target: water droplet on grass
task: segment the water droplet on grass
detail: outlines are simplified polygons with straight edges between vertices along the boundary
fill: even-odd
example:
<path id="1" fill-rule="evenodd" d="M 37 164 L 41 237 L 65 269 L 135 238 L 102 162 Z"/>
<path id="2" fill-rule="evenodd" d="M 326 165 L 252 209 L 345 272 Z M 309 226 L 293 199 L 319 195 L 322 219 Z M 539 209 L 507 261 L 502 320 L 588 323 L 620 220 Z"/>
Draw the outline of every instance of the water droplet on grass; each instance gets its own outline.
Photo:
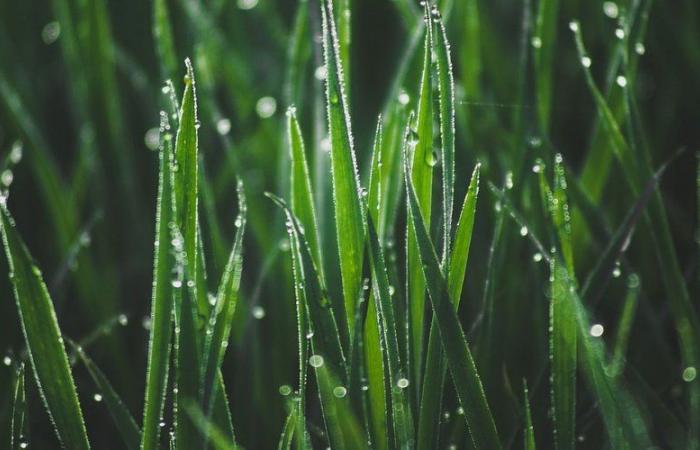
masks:
<path id="1" fill-rule="evenodd" d="M 264 119 L 267 118 L 272 117 L 275 113 L 277 109 L 277 101 L 272 97 L 266 96 L 259 99 L 256 105 L 256 111 L 259 116 Z"/>
<path id="2" fill-rule="evenodd" d="M 348 389 L 343 386 L 336 386 L 333 390 L 333 394 L 338 398 L 344 398 L 347 394 L 347 390 Z"/>
<path id="3" fill-rule="evenodd" d="M 20 162 L 22 158 L 23 154 L 23 146 L 21 142 L 19 141 L 15 141 L 12 146 L 10 154 L 10 161 L 14 164 L 16 164 Z"/>
<path id="4" fill-rule="evenodd" d="M 646 49 L 643 43 L 640 42 L 635 44 L 635 51 L 638 55 L 642 55 L 645 54 Z"/>
<path id="5" fill-rule="evenodd" d="M 538 36 L 536 36 L 532 38 L 531 43 L 532 47 L 538 49 L 542 47 L 542 41 L 540 37 Z"/>
<path id="6" fill-rule="evenodd" d="M 312 367 L 317 368 L 318 368 L 322 367 L 324 363 L 324 358 L 320 355 L 312 355 L 309 359 L 309 363 Z"/>
<path id="7" fill-rule="evenodd" d="M 11 185 L 14 178 L 13 173 L 11 170 L 7 169 L 5 170 L 4 170 L 0 176 L 0 180 L 2 184 L 6 187 L 8 187 Z"/>
<path id="8" fill-rule="evenodd" d="M 624 39 L 625 35 L 625 31 L 621 28 L 616 28 L 615 30 L 615 34 L 616 38 L 620 39 Z"/>
<path id="9" fill-rule="evenodd" d="M 151 150 L 155 150 L 158 149 L 160 141 L 160 130 L 158 127 L 154 127 L 147 130 L 144 136 L 144 142 L 147 148 Z"/>
<path id="10" fill-rule="evenodd" d="M 521 226 L 520 231 L 519 229 L 520 236 L 524 237 L 527 236 L 528 232 L 528 228 L 525 226 Z"/>
<path id="11" fill-rule="evenodd" d="M 3 363 L 4 365 L 9 367 L 12 363 L 12 361 L 11 357 L 6 355 L 3 359 Z"/>
<path id="12" fill-rule="evenodd" d="M 576 32 L 580 29 L 579 28 L 578 22 L 574 21 L 571 21 L 569 24 L 569 29 L 574 32 Z"/>
<path id="13" fill-rule="evenodd" d="M 118 323 L 122 326 L 126 326 L 128 323 L 128 317 L 124 314 L 120 314 L 118 317 Z"/>
<path id="14" fill-rule="evenodd" d="M 49 45 L 55 42 L 59 38 L 61 31 L 60 23 L 56 21 L 53 21 L 46 24 L 43 28 L 41 34 L 42 39 L 45 44 Z"/>
<path id="15" fill-rule="evenodd" d="M 619 14 L 619 9 L 617 4 L 611 1 L 605 1 L 603 4 L 603 11 L 606 16 L 613 19 L 617 18 Z"/>
<path id="16" fill-rule="evenodd" d="M 587 56 L 583 56 L 581 59 L 581 64 L 586 68 L 590 68 L 592 64 L 592 62 L 591 58 Z"/>
<path id="17" fill-rule="evenodd" d="M 279 388 L 279 393 L 283 396 L 287 396 L 291 394 L 292 390 L 292 388 L 288 385 L 281 385 Z"/>
<path id="18" fill-rule="evenodd" d="M 96 393 L 93 395 L 93 399 L 97 402 L 101 402 L 103 398 L 102 394 L 98 393 Z"/>
<path id="19" fill-rule="evenodd" d="M 258 305 L 257 305 L 253 307 L 251 311 L 254 318 L 259 320 L 264 318 L 266 314 L 264 308 Z"/>
<path id="20" fill-rule="evenodd" d="M 222 118 L 217 121 L 216 127 L 217 131 L 220 135 L 226 135 L 230 132 L 231 128 L 231 121 L 227 118 Z"/>
<path id="21" fill-rule="evenodd" d="M 325 65 L 322 65 L 317 67 L 314 73 L 314 77 L 318 80 L 320 81 L 324 81 L 326 79 L 327 75 L 327 69 Z"/>
<path id="22" fill-rule="evenodd" d="M 620 76 L 617 77 L 616 80 L 617 85 L 623 88 L 627 86 L 627 80 L 625 76 L 620 75 Z"/>
<path id="23" fill-rule="evenodd" d="M 592 325 L 589 331 L 590 335 L 593 337 L 600 337 L 602 336 L 604 332 L 604 328 L 602 324 L 596 324 Z"/>
<path id="24" fill-rule="evenodd" d="M 250 10 L 256 7 L 258 3 L 258 0 L 238 0 L 237 5 L 239 9 L 246 10 Z"/>
<path id="25" fill-rule="evenodd" d="M 399 378 L 397 382 L 397 386 L 401 389 L 403 389 L 409 386 L 409 380 L 406 378 Z"/>
<path id="26" fill-rule="evenodd" d="M 407 92 L 406 92 L 402 90 L 399 94 L 398 96 L 398 100 L 399 104 L 406 106 L 410 101 L 410 97 Z"/>
<path id="27" fill-rule="evenodd" d="M 697 375 L 697 371 L 695 367 L 691 366 L 689 366 L 684 369 L 682 373 L 682 379 L 686 382 L 690 382 L 694 381 Z"/>

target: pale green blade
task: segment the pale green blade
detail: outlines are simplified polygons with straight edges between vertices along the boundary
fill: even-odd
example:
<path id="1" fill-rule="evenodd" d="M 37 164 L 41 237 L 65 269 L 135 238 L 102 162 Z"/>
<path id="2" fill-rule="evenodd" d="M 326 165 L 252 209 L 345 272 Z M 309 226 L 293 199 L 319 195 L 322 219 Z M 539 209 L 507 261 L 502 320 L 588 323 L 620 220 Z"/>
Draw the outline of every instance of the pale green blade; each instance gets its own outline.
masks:
<path id="1" fill-rule="evenodd" d="M 353 141 L 348 103 L 345 94 L 343 70 L 336 28 L 330 3 L 322 1 L 323 42 L 326 72 L 326 99 L 328 126 L 331 142 L 331 162 L 334 206 L 337 240 L 339 252 L 345 310 L 350 330 L 352 332 L 355 310 L 362 282 L 363 250 L 365 222 L 364 212 L 360 203 L 361 189 Z"/>
<path id="2" fill-rule="evenodd" d="M 535 80 L 537 99 L 537 112 L 540 129 L 544 135 L 548 135 L 550 126 L 553 89 L 553 66 L 557 35 L 557 22 L 559 6 L 559 0 L 540 0 L 538 7 L 535 29 L 531 42 L 533 49 Z"/>
<path id="3" fill-rule="evenodd" d="M 52 421 L 58 438 L 64 447 L 77 450 L 90 449 L 79 402 L 53 305 L 39 268 L 35 265 L 15 227 L 14 221 L 5 205 L 0 204 L 0 219 L 4 246 L 10 270 L 10 275 L 24 335 L 37 385 L 42 395 L 42 399 Z"/>
<path id="4" fill-rule="evenodd" d="M 523 396 L 525 408 L 524 421 L 524 444 L 523 448 L 526 450 L 536 450 L 536 446 L 534 428 L 532 420 L 531 413 L 529 394 L 526 380 L 523 380 Z"/>
<path id="5" fill-rule="evenodd" d="M 10 446 L 11 450 L 21 450 L 26 442 L 27 436 L 25 435 L 28 421 L 27 414 L 27 405 L 25 381 L 25 367 L 23 362 L 16 371 L 12 395 L 12 404 L 10 420 Z"/>

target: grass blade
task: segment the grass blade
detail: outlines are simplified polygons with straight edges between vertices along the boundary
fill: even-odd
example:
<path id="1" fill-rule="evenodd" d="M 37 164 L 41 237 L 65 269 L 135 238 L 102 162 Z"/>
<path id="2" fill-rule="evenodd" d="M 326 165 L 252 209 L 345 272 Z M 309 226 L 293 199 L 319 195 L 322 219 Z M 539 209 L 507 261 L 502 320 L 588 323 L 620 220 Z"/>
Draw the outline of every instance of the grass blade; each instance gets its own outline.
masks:
<path id="1" fill-rule="evenodd" d="M 429 335 L 425 374 L 420 406 L 420 411 L 417 449 L 430 449 L 437 445 L 438 430 L 441 413 L 442 396 L 445 376 L 447 370 L 441 345 L 437 320 L 433 317 Z M 480 165 L 476 165 L 463 204 L 452 249 L 452 257 L 449 268 L 449 294 L 454 303 L 455 311 L 459 307 L 469 254 L 479 187 Z"/>
<path id="2" fill-rule="evenodd" d="M 15 376 L 14 388 L 10 421 L 10 448 L 13 450 L 19 450 L 26 446 L 24 441 L 26 429 L 27 409 L 27 405 L 25 383 L 25 370 L 23 363 L 17 370 Z"/>
<path id="3" fill-rule="evenodd" d="M 69 341 L 69 343 L 73 348 L 77 354 L 98 388 L 99 392 L 95 398 L 104 398 L 106 405 L 124 443 L 129 450 L 134 450 L 139 448 L 141 437 L 141 431 L 138 427 L 133 417 L 102 371 L 94 363 L 87 355 L 79 345 Z"/>
<path id="4" fill-rule="evenodd" d="M 530 403 L 529 395 L 527 383 L 524 379 L 523 384 L 523 396 L 525 409 L 524 420 L 524 444 L 523 448 L 526 450 L 536 450 L 536 446 L 534 428 L 532 421 Z"/>
<path id="5" fill-rule="evenodd" d="M 35 266 L 29 253 L 15 228 L 14 221 L 3 203 L 0 207 L 0 219 L 4 245 L 10 269 L 10 274 L 24 335 L 37 384 L 57 435 L 63 446 L 77 450 L 90 449 L 79 402 L 53 305 L 39 269 Z"/>
<path id="6" fill-rule="evenodd" d="M 540 128 L 543 134 L 548 135 L 549 129 L 553 89 L 552 72 L 557 31 L 557 20 L 559 5 L 559 0 L 541 0 L 539 3 L 534 34 L 531 44 L 533 48 L 536 91 L 537 95 L 537 111 Z"/>
<path id="7" fill-rule="evenodd" d="M 577 330 L 575 301 L 571 293 L 568 272 L 553 256 L 551 260 L 551 271 L 552 275 L 550 309 L 550 349 L 551 371 L 551 399 L 553 407 L 554 429 L 554 439 L 557 450 L 574 449 L 575 435 L 576 368 L 577 364 Z"/>
<path id="8" fill-rule="evenodd" d="M 433 107 L 432 84 L 432 27 L 425 27 L 423 65 L 416 123 L 408 126 L 413 126 L 410 144 L 413 153 L 403 156 L 410 158 L 411 164 L 410 180 L 415 187 L 419 207 L 429 230 L 431 214 L 433 166 L 437 163 L 433 150 Z M 411 358 L 409 362 L 415 382 L 416 392 L 420 392 L 422 376 L 423 348 L 425 321 L 425 281 L 423 276 L 421 260 L 414 230 L 409 225 L 407 240 L 407 290 L 410 338 L 409 345 Z M 430 11 L 427 1 L 424 7 L 426 20 L 430 20 Z"/>
<path id="9" fill-rule="evenodd" d="M 153 3 L 153 38 L 156 45 L 156 51 L 160 65 L 160 71 L 162 80 L 170 79 L 173 80 L 177 72 L 177 61 L 172 32 L 170 16 L 168 9 L 167 0 L 155 0 Z"/>
<path id="10" fill-rule="evenodd" d="M 161 145 L 158 195 L 156 210 L 156 224 L 153 279 L 151 315 L 151 323 L 144 404 L 143 431 L 141 438 L 141 450 L 157 450 L 161 428 L 159 424 L 162 415 L 166 394 L 171 347 L 173 303 L 172 296 L 171 272 L 173 264 L 171 253 L 171 234 L 169 228 L 173 213 L 173 175 L 171 171 L 173 160 L 172 138 L 170 134 L 165 134 Z"/>
<path id="11" fill-rule="evenodd" d="M 641 285 L 639 277 L 635 274 L 631 274 L 627 280 L 627 294 L 626 294 L 615 337 L 613 355 L 609 367 L 609 373 L 614 377 L 619 376 L 624 369 L 625 362 L 629 339 L 634 321 L 639 300 Z"/>
<path id="12" fill-rule="evenodd" d="M 361 189 L 352 135 L 349 108 L 345 94 L 343 68 L 339 47 L 331 0 L 322 1 L 323 42 L 326 70 L 326 94 L 328 125 L 331 143 L 331 158 L 333 193 L 336 228 L 345 311 L 350 331 L 352 332 L 356 304 L 361 287 L 365 217 L 360 202 Z"/>
<path id="13" fill-rule="evenodd" d="M 459 401 L 464 410 L 464 414 L 471 438 L 476 448 L 500 450 L 501 444 L 484 392 L 482 384 L 457 315 L 450 300 L 447 284 L 442 274 L 437 255 L 429 237 L 428 230 L 419 209 L 417 195 L 410 181 L 408 168 L 406 165 L 405 172 L 411 226 L 415 231 L 429 294 L 440 333 L 441 342 L 446 355 Z"/>

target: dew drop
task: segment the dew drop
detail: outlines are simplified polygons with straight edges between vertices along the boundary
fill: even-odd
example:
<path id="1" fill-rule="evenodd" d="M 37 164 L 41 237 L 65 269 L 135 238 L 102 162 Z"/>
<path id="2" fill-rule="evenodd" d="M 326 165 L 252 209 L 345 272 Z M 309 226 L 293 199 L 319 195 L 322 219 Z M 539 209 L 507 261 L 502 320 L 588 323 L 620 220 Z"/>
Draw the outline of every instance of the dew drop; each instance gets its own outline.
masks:
<path id="1" fill-rule="evenodd" d="M 312 331 L 308 331 L 305 336 L 307 338 L 305 339 L 310 339 L 314 336 L 314 332 Z"/>
<path id="2" fill-rule="evenodd" d="M 505 185 L 506 189 L 510 190 L 511 189 L 514 187 L 513 175 L 512 171 L 508 171 L 506 174 L 505 181 Z"/>
<path id="3" fill-rule="evenodd" d="M 317 67 L 314 73 L 314 77 L 318 80 L 320 81 L 324 81 L 327 77 L 327 69 L 325 65 L 322 65 Z"/>
<path id="4" fill-rule="evenodd" d="M 101 402 L 103 398 L 102 394 L 98 393 L 95 393 L 93 396 L 94 401 L 99 402 Z"/>
<path id="5" fill-rule="evenodd" d="M 635 44 L 635 51 L 638 55 L 642 55 L 645 54 L 646 50 L 644 44 L 640 42 L 639 42 Z"/>
<path id="6" fill-rule="evenodd" d="M 10 161 L 14 164 L 16 164 L 20 162 L 22 158 L 23 154 L 23 147 L 21 142 L 19 141 L 15 141 L 12 146 L 10 154 Z"/>
<path id="7" fill-rule="evenodd" d="M 401 389 L 403 389 L 409 386 L 409 380 L 406 378 L 399 378 L 397 382 L 397 386 Z"/>
<path id="8" fill-rule="evenodd" d="M 251 311 L 254 318 L 259 320 L 264 318 L 266 314 L 265 310 L 262 306 L 257 305 L 253 307 Z"/>
<path id="9" fill-rule="evenodd" d="M 686 382 L 690 382 L 694 381 L 697 375 L 697 371 L 695 367 L 691 366 L 689 366 L 684 369 L 682 373 L 682 379 Z"/>
<path id="10" fill-rule="evenodd" d="M 53 21 L 46 24 L 43 28 L 41 34 L 42 39 L 45 44 L 49 45 L 55 42 L 60 36 L 61 30 L 60 23 L 56 21 Z"/>
<path id="11" fill-rule="evenodd" d="M 624 39 L 625 35 L 625 31 L 621 28 L 616 28 L 615 30 L 615 34 L 616 38 L 620 39 Z"/>
<path id="12" fill-rule="evenodd" d="M 398 103 L 405 106 L 406 104 L 407 106 L 410 101 L 410 97 L 407 92 L 402 90 L 399 94 L 398 97 Z"/>
<path id="13" fill-rule="evenodd" d="M 3 359 L 3 363 L 4 365 L 9 367 L 12 363 L 12 360 L 10 356 L 6 355 Z"/>
<path id="14" fill-rule="evenodd" d="M 167 85 L 162 86 L 161 91 L 163 94 L 167 94 L 170 93 L 170 86 L 166 84 Z"/>
<path id="15" fill-rule="evenodd" d="M 239 9 L 244 10 L 250 10 L 256 7 L 258 3 L 258 0 L 238 0 L 237 5 Z"/>
<path id="16" fill-rule="evenodd" d="M 171 284 L 173 285 L 171 286 L 177 289 L 182 287 L 182 281 L 178 279 L 174 279 L 176 280 L 172 280 Z"/>
<path id="17" fill-rule="evenodd" d="M 432 167 L 436 166 L 439 161 L 439 154 L 434 150 L 426 153 L 425 161 L 428 166 Z"/>
<path id="18" fill-rule="evenodd" d="M 160 140 L 160 128 L 154 127 L 147 130 L 144 136 L 144 142 L 146 146 L 149 150 L 154 150 L 158 149 L 159 144 Z"/>
<path id="19" fill-rule="evenodd" d="M 291 394 L 292 390 L 292 388 L 288 385 L 284 384 L 286 385 L 281 385 L 279 388 L 279 393 L 283 396 L 287 396 Z"/>
<path id="20" fill-rule="evenodd" d="M 24 449 L 28 447 L 29 444 L 26 442 L 21 442 L 20 444 L 20 448 Z"/>
<path id="21" fill-rule="evenodd" d="M 266 96 L 259 99 L 256 105 L 256 111 L 259 117 L 263 118 L 263 119 L 272 117 L 275 113 L 277 109 L 277 103 L 274 97 Z"/>
<path id="22" fill-rule="evenodd" d="M 331 141 L 329 137 L 321 139 L 320 144 L 320 148 L 323 152 L 328 153 L 331 151 Z"/>
<path id="23" fill-rule="evenodd" d="M 217 132 L 221 135 L 226 135 L 230 132 L 231 128 L 231 123 L 230 119 L 226 118 L 222 118 L 217 121 L 216 126 Z"/>
<path id="24" fill-rule="evenodd" d="M 309 359 L 309 363 L 312 367 L 317 368 L 322 367 L 324 363 L 324 358 L 320 355 L 312 355 Z"/>
<path id="25" fill-rule="evenodd" d="M 542 41 L 540 37 L 538 36 L 536 36 L 532 38 L 531 43 L 532 47 L 538 49 L 542 47 Z"/>
<path id="26" fill-rule="evenodd" d="M 590 68 L 592 63 L 591 59 L 587 56 L 583 56 L 581 59 L 581 64 L 586 68 Z"/>
<path id="27" fill-rule="evenodd" d="M 0 176 L 0 182 L 1 182 L 3 186 L 8 187 L 11 185 L 14 178 L 13 172 L 9 169 L 5 169 Z"/>
<path id="28" fill-rule="evenodd" d="M 576 32 L 580 29 L 579 28 L 578 22 L 574 21 L 571 21 L 569 24 L 569 29 L 574 32 Z"/>
<path id="29" fill-rule="evenodd" d="M 533 261 L 536 262 L 541 262 L 543 258 L 543 255 L 540 253 L 538 252 L 533 255 Z"/>
<path id="30" fill-rule="evenodd" d="M 118 323 L 122 326 L 126 326 L 128 323 L 128 317 L 124 314 L 120 314 L 118 317 Z"/>
<path id="31" fill-rule="evenodd" d="M 142 327 L 146 330 L 150 330 L 151 328 L 151 320 L 150 316 L 145 316 L 142 320 Z"/>
<path id="32" fill-rule="evenodd" d="M 589 331 L 590 335 L 593 337 L 600 337 L 603 335 L 604 331 L 604 326 L 601 324 L 596 324 L 592 325 Z"/>
<path id="33" fill-rule="evenodd" d="M 242 225 L 242 218 L 239 216 L 237 216 L 234 222 L 234 226 L 237 228 L 240 228 Z"/>
<path id="34" fill-rule="evenodd" d="M 333 393 L 335 397 L 340 398 L 344 398 L 347 394 L 347 390 L 348 389 L 343 386 L 337 386 L 333 389 Z"/>
<path id="35" fill-rule="evenodd" d="M 520 231 L 519 229 L 520 236 L 524 236 L 523 237 L 527 236 L 528 232 L 528 228 L 525 226 L 521 226 Z"/>
<path id="36" fill-rule="evenodd" d="M 616 77 L 616 82 L 618 86 L 623 88 L 627 86 L 627 80 L 625 76 L 620 75 Z"/>
<path id="37" fill-rule="evenodd" d="M 459 406 L 461 407 L 458 407 L 456 411 L 457 415 L 464 415 L 464 411 L 463 407 Z"/>
<path id="38" fill-rule="evenodd" d="M 613 19 L 617 18 L 619 14 L 619 9 L 617 4 L 611 1 L 605 1 L 603 4 L 603 11 L 606 16 Z"/>

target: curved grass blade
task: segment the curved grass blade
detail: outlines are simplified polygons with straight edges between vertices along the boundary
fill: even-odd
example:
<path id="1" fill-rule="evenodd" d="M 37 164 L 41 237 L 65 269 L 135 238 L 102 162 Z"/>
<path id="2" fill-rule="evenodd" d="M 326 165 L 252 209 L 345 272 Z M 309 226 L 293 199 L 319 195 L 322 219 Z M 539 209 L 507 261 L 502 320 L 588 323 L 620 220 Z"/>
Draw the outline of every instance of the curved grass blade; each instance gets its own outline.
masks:
<path id="1" fill-rule="evenodd" d="M 443 218 L 443 264 L 449 268 L 452 220 L 454 196 L 455 112 L 455 96 L 454 79 L 450 49 L 446 29 L 438 10 L 434 8 L 432 12 L 433 32 L 433 49 L 435 57 L 437 70 L 437 79 L 439 98 L 439 121 L 442 153 L 441 157 L 442 161 Z"/>
<path id="2" fill-rule="evenodd" d="M 368 222 L 368 233 L 373 294 L 377 322 L 381 331 L 380 346 L 382 353 L 382 359 L 387 362 L 388 384 L 392 405 L 391 415 L 396 448 L 407 449 L 413 447 L 412 443 L 414 438 L 413 421 L 407 390 L 409 383 L 406 370 L 401 361 L 398 340 L 398 328 L 394 315 L 394 309 L 384 256 L 373 220 L 370 218 Z"/>
<path id="3" fill-rule="evenodd" d="M 287 112 L 288 141 L 290 146 L 291 168 L 291 205 L 294 215 L 298 218 L 304 229 L 306 237 L 314 257 L 314 261 L 323 277 L 323 267 L 319 236 L 310 177 L 302 133 L 296 117 L 296 107 L 290 107 Z"/>
<path id="4" fill-rule="evenodd" d="M 523 379 L 523 396 L 525 409 L 524 420 L 524 444 L 523 448 L 526 450 L 536 450 L 536 446 L 534 428 L 532 420 L 529 396 L 527 382 Z"/>
<path id="5" fill-rule="evenodd" d="M 284 427 L 281 434 L 278 446 L 278 450 L 291 450 L 295 431 L 297 422 L 297 408 L 293 407 L 290 411 L 285 422 Z"/>
<path id="6" fill-rule="evenodd" d="M 566 268 L 561 265 L 554 256 L 551 260 L 551 271 L 552 275 L 550 309 L 550 350 L 551 372 L 551 393 L 553 409 L 554 427 L 554 442 L 557 450 L 570 450 L 574 449 L 575 434 L 576 373 L 577 363 L 577 327 L 575 301 L 570 287 L 569 276 Z"/>
<path id="7" fill-rule="evenodd" d="M 415 187 L 419 207 L 429 230 L 431 214 L 433 168 L 437 159 L 433 153 L 433 106 L 432 83 L 432 27 L 428 26 L 425 30 L 423 64 L 416 122 L 413 126 L 410 146 L 411 154 L 403 155 L 411 160 L 410 180 Z M 409 226 L 407 232 L 407 292 L 410 336 L 409 341 L 410 366 L 415 384 L 416 392 L 420 392 L 422 377 L 423 347 L 425 322 L 425 292 L 426 288 L 419 251 L 414 230 Z M 430 20 L 429 3 L 424 2 L 424 12 L 426 20 Z"/>
<path id="8" fill-rule="evenodd" d="M 0 220 L 4 246 L 10 270 L 10 276 L 33 371 L 44 403 L 51 419 L 60 442 L 64 447 L 77 450 L 84 450 L 90 448 L 79 402 L 53 305 L 39 269 L 34 264 L 30 255 L 16 229 L 12 218 L 5 204 L 0 204 Z"/>
<path id="9" fill-rule="evenodd" d="M 333 193 L 337 240 L 339 252 L 345 310 L 350 332 L 353 330 L 354 313 L 362 282 L 363 251 L 365 218 L 360 202 L 361 189 L 353 141 L 349 111 L 343 80 L 343 70 L 332 6 L 332 0 L 322 1 L 323 42 L 326 72 L 326 94 L 328 125 L 331 143 L 331 158 Z"/>
<path id="10" fill-rule="evenodd" d="M 448 286 L 442 274 L 437 255 L 430 239 L 425 223 L 419 209 L 417 195 L 409 177 L 409 169 L 406 161 L 404 169 L 406 180 L 410 222 L 415 232 L 429 294 L 440 333 L 440 337 L 460 403 L 464 410 L 464 415 L 472 441 L 477 449 L 500 449 L 501 445 L 492 415 L 485 396 L 482 384 L 460 323 L 449 296 Z"/>
<path id="11" fill-rule="evenodd" d="M 26 415 L 27 406 L 25 386 L 25 368 L 23 363 L 16 371 L 13 389 L 13 396 L 10 423 L 10 448 L 13 450 L 19 450 L 27 446 L 24 440 L 26 438 Z"/>
<path id="12" fill-rule="evenodd" d="M 204 348 L 204 359 L 203 394 L 202 399 L 203 411 L 209 418 L 213 412 L 214 396 L 224 393 L 216 391 L 219 387 L 217 378 L 228 344 L 235 311 L 238 302 L 242 268 L 242 251 L 243 239 L 246 223 L 247 206 L 242 181 L 238 181 L 238 190 L 239 213 L 235 221 L 236 233 L 233 246 L 217 292 L 216 303 L 207 327 L 206 338 Z"/>
<path id="13" fill-rule="evenodd" d="M 427 450 L 433 448 L 437 445 L 438 430 L 441 417 L 441 406 L 445 375 L 447 370 L 443 352 L 440 341 L 437 319 L 433 317 L 429 334 L 423 390 L 421 396 L 417 448 Z M 478 163 L 473 172 L 461 212 L 452 249 L 452 257 L 450 261 L 448 287 L 450 297 L 453 301 L 455 310 L 459 307 L 469 254 L 479 187 L 480 166 Z"/>
<path id="14" fill-rule="evenodd" d="M 151 323 L 144 404 L 143 429 L 141 444 L 141 450 L 157 450 L 161 428 L 159 424 L 162 414 L 166 395 L 171 346 L 173 301 L 172 296 L 171 272 L 173 264 L 171 251 L 169 226 L 172 220 L 173 210 L 173 175 L 171 171 L 173 154 L 170 135 L 165 133 L 160 152 L 160 161 L 159 182 L 156 212 L 156 224 L 153 279 L 151 315 Z"/>
<path id="15" fill-rule="evenodd" d="M 104 401 L 124 443 L 129 450 L 134 450 L 139 448 L 141 437 L 141 431 L 138 427 L 133 417 L 102 371 L 97 367 L 80 346 L 69 340 L 68 342 L 73 348 L 95 383 L 99 390 L 99 394 Z"/>

